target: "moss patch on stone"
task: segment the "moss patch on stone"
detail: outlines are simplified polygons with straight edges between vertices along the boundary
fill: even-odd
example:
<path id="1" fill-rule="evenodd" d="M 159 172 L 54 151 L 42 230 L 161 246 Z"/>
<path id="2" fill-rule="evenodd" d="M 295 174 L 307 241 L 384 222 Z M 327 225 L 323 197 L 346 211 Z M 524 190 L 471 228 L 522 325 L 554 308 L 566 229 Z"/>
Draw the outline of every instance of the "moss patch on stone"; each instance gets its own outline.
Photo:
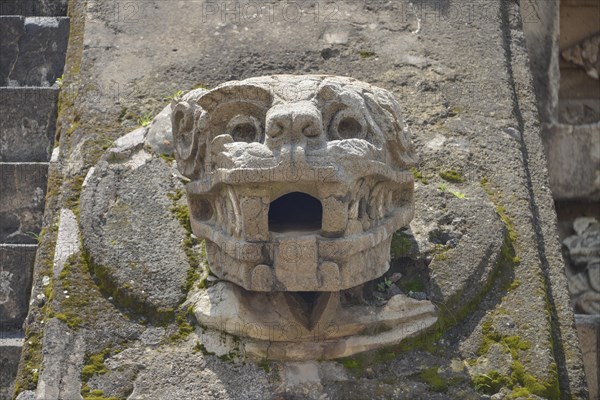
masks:
<path id="1" fill-rule="evenodd" d="M 397 231 L 392 235 L 391 248 L 391 255 L 394 259 L 407 256 L 411 253 L 412 247 L 412 243 L 407 234 L 401 231 Z"/>
<path id="2" fill-rule="evenodd" d="M 417 169 L 417 168 L 414 167 L 410 169 L 413 175 L 414 180 L 420 182 L 425 185 L 427 185 L 429 184 L 429 180 L 424 176 L 422 172 Z"/>
<path id="3" fill-rule="evenodd" d="M 40 282 L 34 283 L 34 290 L 43 293 L 46 297 L 44 305 L 40 308 L 33 308 L 29 311 L 35 316 L 35 323 L 25 325 L 25 335 L 18 372 L 16 378 L 14 391 L 15 397 L 24 390 L 35 390 L 37 386 L 42 360 L 42 345 L 44 333 L 44 325 L 39 321 L 47 321 L 48 317 L 49 304 L 54 296 L 54 283 L 51 278 L 49 282 L 44 288 Z M 43 276 L 52 277 L 54 253 L 58 232 L 58 220 L 52 220 L 49 225 L 41 230 L 38 240 L 39 244 L 36 262 L 36 278 L 41 281 Z M 48 184 L 58 185 L 60 181 L 53 181 Z M 48 200 L 55 201 L 55 195 Z"/>
<path id="4" fill-rule="evenodd" d="M 447 392 L 448 384 L 446 380 L 442 378 L 439 374 L 439 366 L 435 365 L 431 367 L 423 370 L 419 374 L 419 379 L 425 383 L 434 391 L 443 393 Z"/>
<path id="5" fill-rule="evenodd" d="M 106 374 L 109 371 L 105 364 L 105 361 L 112 351 L 108 348 L 107 348 L 100 352 L 93 354 L 87 354 L 84 359 L 84 364 L 81 371 L 81 377 L 82 385 L 81 394 L 85 400 L 122 400 L 116 397 L 104 397 L 104 393 L 103 390 L 97 389 L 91 389 L 87 383 L 93 376 Z"/>
<path id="6" fill-rule="evenodd" d="M 183 242 L 183 248 L 189 263 L 189 267 L 187 273 L 186 284 L 182 289 L 187 293 L 197 282 L 200 286 L 206 284 L 202 278 L 208 274 L 204 274 L 200 265 L 202 260 L 206 260 L 205 253 L 205 243 L 194 236 L 191 229 L 189 208 L 187 204 L 182 202 L 184 195 L 183 190 L 179 189 L 167 195 L 173 203 L 170 210 L 173 215 L 185 230 L 186 236 Z M 200 252 L 197 250 L 200 245 Z"/>
<path id="7" fill-rule="evenodd" d="M 396 351 L 391 348 L 383 348 L 381 349 L 360 353 L 354 356 L 336 360 L 339 362 L 355 376 L 359 379 L 367 368 L 377 364 L 391 361 L 395 359 L 397 355 Z"/>
<path id="8" fill-rule="evenodd" d="M 531 344 L 526 341 L 522 340 L 519 336 L 513 335 L 508 336 L 500 334 L 493 329 L 493 323 L 491 319 L 489 319 L 484 322 L 482 326 L 483 342 L 477 352 L 477 354 L 481 356 L 487 354 L 491 346 L 496 343 L 501 344 L 504 350 L 508 353 L 510 353 L 513 359 L 518 359 L 519 355 L 519 350 L 527 350 L 531 348 Z"/>
<path id="9" fill-rule="evenodd" d="M 465 182 L 465 179 L 455 170 L 451 169 L 449 170 L 441 171 L 439 172 L 439 176 L 446 181 L 454 183 L 461 183 Z"/>

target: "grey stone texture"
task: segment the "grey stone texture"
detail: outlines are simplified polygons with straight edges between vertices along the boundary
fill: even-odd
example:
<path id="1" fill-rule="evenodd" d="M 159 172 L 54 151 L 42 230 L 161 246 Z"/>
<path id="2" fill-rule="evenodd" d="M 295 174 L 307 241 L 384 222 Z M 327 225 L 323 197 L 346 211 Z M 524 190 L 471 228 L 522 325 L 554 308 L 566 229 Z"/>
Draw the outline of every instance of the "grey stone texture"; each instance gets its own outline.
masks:
<path id="1" fill-rule="evenodd" d="M 174 156 L 173 146 L 173 142 L 171 118 L 172 109 L 170 104 L 162 110 L 152 121 L 148 129 L 148 132 L 146 138 L 146 145 L 158 154 L 162 154 L 170 156 Z"/>
<path id="2" fill-rule="evenodd" d="M 67 14 L 67 0 L 0 0 L 0 15 L 41 16 L 63 16 Z"/>
<path id="3" fill-rule="evenodd" d="M 0 243 L 12 243 L 33 244 L 37 242 L 36 236 L 41 230 L 47 179 L 48 163 L 0 163 Z"/>
<path id="4" fill-rule="evenodd" d="M 0 400 L 11 400 L 14 388 L 14 381 L 16 374 L 22 347 L 23 338 L 20 333 L 0 331 L 0 364 L 2 367 L 0 370 Z"/>
<path id="5" fill-rule="evenodd" d="M 11 16 L 0 16 L 0 34 L 3 39 L 0 45 L 0 86 L 23 86 L 48 87 L 53 85 L 62 74 L 69 31 L 69 17 L 33 17 Z"/>
<path id="6" fill-rule="evenodd" d="M 58 88 L 0 88 L 0 125 L 2 129 L 0 136 L 0 162 L 45 162 L 49 161 L 54 142 L 54 135 L 56 127 L 56 117 L 58 94 Z"/>
<path id="7" fill-rule="evenodd" d="M 105 287 L 114 297 L 132 302 L 140 309 L 146 308 L 148 313 L 172 310 L 185 298 L 184 288 L 189 267 L 183 244 L 186 232 L 172 212 L 174 202 L 170 197 L 183 187 L 173 176 L 171 167 L 161 158 L 143 149 L 146 129 L 139 129 L 117 140 L 93 170 L 87 179 L 81 198 L 81 216 L 82 238 L 86 249 Z"/>
<path id="8" fill-rule="evenodd" d="M 574 222 L 574 226 L 575 234 L 564 239 L 563 242 L 566 248 L 569 261 L 567 268 L 567 276 L 569 279 L 569 288 L 576 312 L 584 314 L 600 314 L 600 223 L 594 218 L 579 217 Z"/>
<path id="9" fill-rule="evenodd" d="M 469 222 L 468 228 L 493 231 L 495 244 L 499 219 L 503 219 L 515 257 L 507 257 L 480 296 L 443 319 L 454 327 L 440 326 L 441 339 L 435 342 L 436 352 L 427 346 L 394 347 L 370 363 L 357 357 L 343 363 L 332 361 L 317 371 L 281 362 L 266 363 L 263 368 L 253 362 L 235 363 L 240 356 L 230 352 L 220 358 L 203 351 L 202 329 L 192 317 L 188 321 L 198 330 L 185 337 L 186 326 L 179 321 L 164 324 L 165 334 L 157 344 L 157 326 L 140 324 L 140 317 L 100 290 L 83 266 L 74 265 L 65 283 L 74 282 L 89 301 L 79 309 L 80 324 L 47 331 L 55 342 L 70 335 L 61 354 L 44 352 L 41 366 L 64 362 L 64 354 L 97 354 L 108 348 L 105 374 L 95 374 L 86 382 L 91 390 L 103 388 L 105 398 L 127 390 L 131 398 L 184 399 L 295 398 L 365 399 L 378 395 L 385 398 L 498 398 L 514 394 L 509 386 L 476 389 L 472 380 L 495 371 L 512 380 L 516 360 L 545 388 L 535 392 L 538 397 L 556 397 L 555 383 L 564 397 L 586 398 L 585 383 L 563 269 L 538 120 L 518 6 L 507 0 L 466 8 L 460 2 L 348 2 L 295 4 L 306 11 L 293 21 L 290 6 L 285 20 L 281 2 L 257 16 L 248 7 L 223 13 L 221 2 L 147 3 L 136 12 L 136 21 L 115 19 L 114 3 L 99 2 L 87 10 L 81 2 L 73 2 L 74 27 L 68 61 L 66 81 L 98 85 L 103 93 L 83 93 L 61 111 L 59 122 L 64 185 L 74 179 L 83 179 L 102 154 L 102 143 L 114 140 L 138 126 L 138 116 L 163 110 L 175 91 L 272 74 L 323 74 L 350 76 L 391 91 L 400 104 L 420 157 L 418 171 L 429 184 L 415 187 L 416 198 L 425 185 L 431 196 L 439 196 L 439 202 L 421 206 L 431 214 L 440 212 L 429 230 L 413 229 L 415 258 L 401 257 L 391 265 L 408 278 L 410 264 L 423 277 L 422 286 L 408 281 L 404 291 L 432 295 L 430 265 L 437 265 L 438 278 L 444 270 L 450 283 L 462 264 L 445 270 L 444 261 L 466 259 L 471 248 L 465 247 L 453 254 L 466 240 L 459 220 L 445 218 L 445 211 L 455 212 L 456 204 L 485 204 L 479 208 L 485 218 L 491 205 L 470 199 L 482 197 L 485 188 L 498 216 Z M 44 381 L 62 382 L 72 388 L 82 383 L 75 373 L 50 367 Z M 51 196 L 46 226 L 56 224 L 59 209 L 68 206 L 67 200 Z M 44 333 L 43 312 L 33 308 L 28 317 L 28 332 Z M 421 379 L 436 370 L 447 386 L 442 390 Z M 519 337 L 527 350 L 504 351 L 508 337 Z M 439 174 L 454 169 L 466 182 L 447 182 Z M 420 253 L 425 237 L 438 230 L 428 245 L 439 253 Z M 34 296 L 41 290 L 42 272 L 35 274 Z M 138 195 L 141 204 L 153 195 L 154 186 Z M 152 215 L 145 215 L 146 225 L 161 229 Z M 66 300 L 59 294 L 51 306 L 60 309 Z M 66 134 L 76 117 L 81 124 Z M 27 377 L 27 368 L 23 367 L 17 379 Z M 161 248 L 143 248 L 152 255 Z M 234 342 L 234 337 L 224 335 L 223 341 Z M 149 178 L 138 177 L 148 187 Z M 470 286 L 482 286 L 476 278 Z M 441 313 L 448 305 L 437 304 Z M 148 173 L 162 174 L 148 167 Z"/>
<path id="10" fill-rule="evenodd" d="M 536 96 L 541 121 L 547 123 L 558 122 L 559 86 L 560 73 L 559 68 L 560 2 L 556 0 L 524 0 L 519 3 L 523 22 L 523 31 L 525 35 Z"/>
<path id="11" fill-rule="evenodd" d="M 13 330 L 20 329 L 24 321 L 28 311 L 29 295 L 31 289 L 33 272 L 31 266 L 33 263 L 36 251 L 36 245 L 20 245 L 0 244 L 0 331 Z"/>
<path id="12" fill-rule="evenodd" d="M 598 399 L 600 395 L 600 315 L 576 315 L 576 324 L 580 339 L 589 391 L 589 399 Z"/>
<path id="13" fill-rule="evenodd" d="M 545 128 L 544 144 L 548 160 L 548 166 L 551 186 L 554 198 L 558 200 L 587 199 L 591 201 L 600 201 L 600 122 L 592 124 L 582 125 L 572 125 L 556 124 L 550 125 Z"/>

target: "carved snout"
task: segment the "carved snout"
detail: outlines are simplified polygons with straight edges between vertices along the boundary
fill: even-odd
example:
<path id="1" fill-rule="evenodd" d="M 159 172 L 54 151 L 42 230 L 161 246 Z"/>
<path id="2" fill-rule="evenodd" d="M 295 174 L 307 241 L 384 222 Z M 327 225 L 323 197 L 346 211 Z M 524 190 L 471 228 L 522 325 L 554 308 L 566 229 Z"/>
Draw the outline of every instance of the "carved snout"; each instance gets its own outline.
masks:
<path id="1" fill-rule="evenodd" d="M 310 102 L 298 102 L 298 103 L 274 106 L 267 113 L 265 127 L 266 134 L 265 143 L 271 150 L 278 150 L 285 146 L 299 147 L 319 147 L 326 142 L 323 129 L 321 112 Z"/>

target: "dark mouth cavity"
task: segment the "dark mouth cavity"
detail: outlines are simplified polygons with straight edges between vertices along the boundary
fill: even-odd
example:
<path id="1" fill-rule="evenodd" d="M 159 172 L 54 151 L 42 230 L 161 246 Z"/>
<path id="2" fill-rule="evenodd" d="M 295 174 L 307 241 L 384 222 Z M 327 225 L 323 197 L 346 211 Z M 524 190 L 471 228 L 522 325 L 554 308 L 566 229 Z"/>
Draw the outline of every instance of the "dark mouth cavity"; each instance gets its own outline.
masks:
<path id="1" fill-rule="evenodd" d="M 278 198 L 270 204 L 268 217 L 269 225 L 269 231 L 281 233 L 288 232 L 313 232 L 321 230 L 322 216 L 323 212 L 321 202 L 317 199 L 305 193 L 299 192 L 292 192 Z"/>

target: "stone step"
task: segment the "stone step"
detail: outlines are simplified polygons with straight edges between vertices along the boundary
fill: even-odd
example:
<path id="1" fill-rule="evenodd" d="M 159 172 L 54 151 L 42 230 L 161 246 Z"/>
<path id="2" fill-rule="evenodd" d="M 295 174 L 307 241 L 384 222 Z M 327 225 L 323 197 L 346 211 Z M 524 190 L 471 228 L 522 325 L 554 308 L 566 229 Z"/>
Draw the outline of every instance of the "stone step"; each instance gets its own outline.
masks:
<path id="1" fill-rule="evenodd" d="M 25 17 L 24 16 L 0 16 L 0 36 L 2 40 L 0 44 L 0 86 L 37 86 L 48 87 L 53 85 L 57 78 L 62 75 L 65 59 L 69 30 L 69 17 Z"/>
<path id="2" fill-rule="evenodd" d="M 2 366 L 0 369 L 0 400 L 11 399 L 14 387 L 14 383 L 18 367 L 23 341 L 23 333 L 20 331 L 4 331 L 0 330 L 0 365 Z"/>
<path id="3" fill-rule="evenodd" d="M 27 314 L 32 281 L 32 275 L 37 245 L 24 245 L 0 244 L 0 329 L 4 330 L 15 329 L 20 329 Z"/>
<path id="4" fill-rule="evenodd" d="M 36 236 L 41 230 L 44 209 L 47 180 L 48 163 L 0 163 L 0 243 L 25 244 L 37 244 Z"/>
<path id="5" fill-rule="evenodd" d="M 0 15 L 14 15 L 37 16 L 64 16 L 67 12 L 67 0 L 0 0 Z"/>
<path id="6" fill-rule="evenodd" d="M 55 138 L 57 104 L 59 88 L 14 88 L 0 87 L 0 162 L 45 162 L 49 161 Z"/>

